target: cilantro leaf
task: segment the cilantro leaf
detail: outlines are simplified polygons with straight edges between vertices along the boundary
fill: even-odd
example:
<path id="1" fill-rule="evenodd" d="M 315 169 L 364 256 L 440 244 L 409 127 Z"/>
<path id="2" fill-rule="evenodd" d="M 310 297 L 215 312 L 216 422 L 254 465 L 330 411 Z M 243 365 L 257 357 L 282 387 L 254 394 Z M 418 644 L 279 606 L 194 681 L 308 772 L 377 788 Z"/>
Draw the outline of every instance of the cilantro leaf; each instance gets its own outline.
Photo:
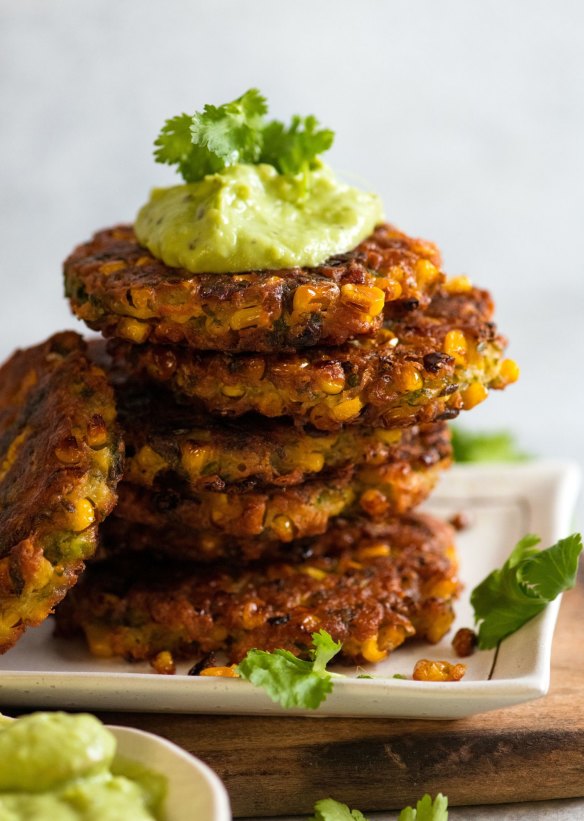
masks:
<path id="1" fill-rule="evenodd" d="M 157 162 L 176 165 L 185 182 L 195 182 L 208 174 L 216 172 L 223 167 L 223 163 L 205 147 L 193 144 L 191 134 L 192 116 L 182 114 L 166 122 L 155 142 L 156 149 L 154 153 Z"/>
<path id="2" fill-rule="evenodd" d="M 334 140 L 334 132 L 329 129 L 319 129 L 319 121 L 312 115 L 303 118 L 298 115 L 294 115 L 290 126 L 286 128 L 285 124 L 279 121 L 273 121 L 266 126 L 263 132 L 263 147 L 260 161 L 273 165 L 280 173 L 297 174 L 313 167 L 317 156 L 330 148 Z"/>
<path id="3" fill-rule="evenodd" d="M 311 651 L 312 661 L 299 659 L 287 650 L 280 649 L 270 652 L 254 649 L 250 650 L 238 666 L 240 676 L 255 685 L 264 688 L 272 700 L 287 708 L 295 707 L 316 709 L 333 689 L 332 674 L 326 670 L 326 665 L 341 650 L 342 644 L 334 641 L 326 631 L 322 630 L 312 635 L 314 647 Z"/>
<path id="4" fill-rule="evenodd" d="M 453 426 L 451 428 L 453 453 L 455 462 L 515 462 L 528 460 L 529 456 L 518 449 L 513 435 L 507 431 L 489 432 L 472 432 Z"/>
<path id="5" fill-rule="evenodd" d="M 401 811 L 398 821 L 448 821 L 448 798 L 439 793 L 433 802 L 430 795 L 426 794 L 417 803 L 415 808 L 407 807 Z M 314 808 L 315 816 L 309 821 L 367 821 L 366 817 L 358 810 L 350 810 L 347 805 L 330 798 L 318 801 Z"/>
<path id="6" fill-rule="evenodd" d="M 581 534 L 575 533 L 544 550 L 537 549 L 540 540 L 537 536 L 529 535 L 520 540 L 502 567 L 489 574 L 471 593 L 471 600 L 478 628 L 478 645 L 480 649 L 491 649 L 507 636 L 513 633 L 540 612 L 562 592 L 574 586 L 577 572 L 579 556 L 582 550 Z"/>
<path id="7" fill-rule="evenodd" d="M 309 821 L 367 821 L 364 815 L 358 810 L 350 810 L 348 806 L 331 798 L 319 800 L 314 807 L 315 816 Z"/>
<path id="8" fill-rule="evenodd" d="M 415 809 L 408 807 L 404 808 L 398 817 L 398 821 L 447 821 L 448 817 L 448 798 L 439 793 L 433 802 L 430 795 L 426 794 L 418 801 Z"/>
<path id="9" fill-rule="evenodd" d="M 197 113 L 193 116 L 190 131 L 193 144 L 206 149 L 226 166 L 238 163 L 253 163 L 258 162 L 262 146 L 263 117 L 267 112 L 266 100 L 257 89 L 251 89 L 236 100 L 218 107 L 206 104 L 202 113 Z"/>
<path id="10" fill-rule="evenodd" d="M 265 122 L 265 116 L 268 110 L 266 98 L 257 90 L 252 88 L 235 100 L 220 106 L 206 105 L 203 110 L 192 115 L 182 114 L 167 121 L 155 142 L 155 161 L 176 166 L 186 182 L 194 182 L 235 163 L 269 163 L 281 173 L 297 174 L 315 167 L 317 156 L 330 148 L 334 138 L 334 132 L 320 127 L 317 119 L 313 116 L 302 117 L 295 115 L 288 126 L 278 121 Z"/>

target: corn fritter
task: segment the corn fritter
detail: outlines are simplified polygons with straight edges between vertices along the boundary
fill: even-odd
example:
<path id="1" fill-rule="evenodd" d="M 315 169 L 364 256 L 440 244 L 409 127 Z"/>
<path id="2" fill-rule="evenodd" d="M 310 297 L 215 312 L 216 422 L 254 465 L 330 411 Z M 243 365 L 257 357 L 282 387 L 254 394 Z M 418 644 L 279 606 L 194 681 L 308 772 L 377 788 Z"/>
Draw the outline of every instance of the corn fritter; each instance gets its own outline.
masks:
<path id="1" fill-rule="evenodd" d="M 115 407 L 113 393 L 102 370 L 88 360 L 84 341 L 74 332 L 63 332 L 30 349 L 18 351 L 0 368 L 0 652 L 8 651 L 28 626 L 40 624 L 75 583 L 87 559 L 97 549 L 97 526 L 113 509 L 116 499 L 115 491 L 121 468 L 122 448 L 115 421 Z"/>
<path id="2" fill-rule="evenodd" d="M 176 564 L 144 556 L 138 564 L 133 556 L 93 564 L 57 612 L 59 632 L 63 635 L 84 634 L 92 654 L 102 657 L 120 656 L 133 661 L 156 659 L 163 652 L 168 662 L 220 650 L 226 652 L 229 663 L 240 661 L 250 648 L 274 649 L 284 648 L 301 657 L 309 658 L 310 634 L 322 628 L 343 645 L 341 658 L 348 663 L 378 662 L 414 635 L 435 644 L 448 631 L 453 619 L 452 602 L 458 594 L 457 564 L 451 527 L 428 516 L 417 514 L 377 523 L 361 522 L 335 524 L 326 535 L 315 540 L 314 556 L 296 563 L 291 561 L 260 563 L 243 568 L 225 564 L 207 568 L 183 562 Z M 322 539 L 326 544 L 323 556 L 317 545 Z"/>
<path id="3" fill-rule="evenodd" d="M 443 280 L 438 249 L 431 243 L 409 237 L 388 225 L 380 225 L 368 239 L 348 253 L 331 258 L 320 267 L 257 271 L 226 274 L 192 274 L 184 269 L 170 268 L 137 243 L 132 226 L 120 226 L 97 233 L 92 240 L 76 248 L 64 264 L 65 288 L 74 313 L 93 329 L 140 345 L 146 342 L 170 345 L 186 345 L 201 350 L 234 351 L 291 351 L 316 345 L 338 345 L 358 335 L 374 333 L 380 327 L 385 313 L 403 309 L 404 305 L 424 304 Z"/>

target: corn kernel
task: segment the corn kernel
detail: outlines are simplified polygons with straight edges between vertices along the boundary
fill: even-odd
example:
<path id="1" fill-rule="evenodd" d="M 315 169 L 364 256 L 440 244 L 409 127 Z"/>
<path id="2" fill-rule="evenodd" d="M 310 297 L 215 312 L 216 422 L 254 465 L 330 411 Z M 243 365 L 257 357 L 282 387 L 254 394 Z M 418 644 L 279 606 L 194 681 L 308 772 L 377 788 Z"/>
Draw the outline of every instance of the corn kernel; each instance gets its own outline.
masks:
<path id="1" fill-rule="evenodd" d="M 111 631 L 105 628 L 88 624 L 84 629 L 85 635 L 91 655 L 101 658 L 111 658 L 114 654 L 111 642 Z"/>
<path id="2" fill-rule="evenodd" d="M 435 281 L 439 277 L 439 272 L 435 265 L 433 265 L 428 259 L 419 259 L 416 263 L 415 267 L 418 283 L 425 286 Z"/>
<path id="3" fill-rule="evenodd" d="M 223 666 L 211 667 L 203 669 L 200 674 L 202 676 L 231 678 L 238 678 L 239 676 L 236 665 L 229 666 Z"/>
<path id="4" fill-rule="evenodd" d="M 234 331 L 242 330 L 253 327 L 263 327 L 266 323 L 266 315 L 261 305 L 256 305 L 235 311 L 230 320 L 230 326 Z"/>
<path id="5" fill-rule="evenodd" d="M 30 433 L 30 429 L 28 426 L 23 430 L 12 440 L 0 465 L 0 479 L 3 479 L 15 462 L 18 452 Z"/>
<path id="6" fill-rule="evenodd" d="M 389 544 L 381 544 L 373 545 L 359 549 L 356 554 L 359 559 L 364 560 L 372 558 L 387 557 L 392 553 Z"/>
<path id="7" fill-rule="evenodd" d="M 406 638 L 414 636 L 416 631 L 411 622 L 399 624 L 391 624 L 381 628 L 378 635 L 378 645 L 389 652 L 403 644 Z"/>
<path id="8" fill-rule="evenodd" d="M 121 337 L 130 341 L 136 344 L 142 344 L 148 338 L 150 331 L 149 325 L 132 318 L 124 317 L 119 320 L 117 327 L 117 334 Z"/>
<path id="9" fill-rule="evenodd" d="M 450 681 L 459 681 L 464 675 L 466 671 L 466 665 L 462 664 L 452 664 L 446 661 L 434 661 L 426 659 L 422 659 L 416 662 L 413 673 L 413 679 L 417 681 L 443 682 Z"/>
<path id="10" fill-rule="evenodd" d="M 61 463 L 70 465 L 78 463 L 81 458 L 82 454 L 81 450 L 75 436 L 67 436 L 55 450 L 55 455 Z"/>
<path id="11" fill-rule="evenodd" d="M 452 294 L 461 294 L 469 292 L 472 288 L 472 283 L 468 276 L 463 275 L 454 277 L 448 279 L 443 286 L 447 293 Z"/>
<path id="12" fill-rule="evenodd" d="M 228 633 L 227 629 L 224 627 L 219 625 L 215 625 L 211 631 L 211 637 L 214 642 L 220 642 L 224 641 L 227 637 Z"/>
<path id="13" fill-rule="evenodd" d="M 374 286 L 358 285 L 349 283 L 342 286 L 341 291 L 341 301 L 354 306 L 373 317 L 378 315 L 382 312 L 385 302 L 385 294 L 383 290 Z"/>
<path id="14" fill-rule="evenodd" d="M 357 397 L 354 399 L 343 401 L 331 409 L 331 414 L 336 421 L 342 422 L 346 422 L 356 417 L 359 413 L 363 406 L 361 400 Z"/>
<path id="15" fill-rule="evenodd" d="M 301 285 L 295 290 L 293 301 L 293 310 L 298 313 L 314 312 L 319 310 L 322 306 L 322 302 L 318 299 L 319 293 L 315 287 L 308 285 Z"/>
<path id="16" fill-rule="evenodd" d="M 93 464 L 105 475 L 109 474 L 112 464 L 112 456 L 108 449 L 104 448 L 97 450 L 93 453 L 92 460 Z"/>
<path id="17" fill-rule="evenodd" d="M 361 654 L 365 660 L 372 663 L 376 663 L 386 658 L 388 654 L 386 650 L 381 650 L 378 645 L 377 634 L 364 641 L 361 645 Z"/>
<path id="18" fill-rule="evenodd" d="M 69 522 L 71 529 L 75 532 L 81 532 L 95 522 L 95 511 L 91 502 L 87 499 L 80 499 L 75 505 L 75 510 L 69 514 Z"/>
<path id="19" fill-rule="evenodd" d="M 98 414 L 95 414 L 87 426 L 87 432 L 86 436 L 87 444 L 93 449 L 99 449 L 103 447 L 107 444 L 108 437 L 107 426 L 102 416 Z"/>
<path id="20" fill-rule="evenodd" d="M 265 621 L 265 618 L 261 611 L 257 602 L 252 600 L 247 602 L 243 606 L 241 616 L 241 622 L 244 629 L 251 630 L 263 625 Z"/>
<path id="21" fill-rule="evenodd" d="M 428 587 L 427 592 L 428 598 L 447 599 L 452 597 L 456 593 L 458 586 L 456 579 L 441 579 L 441 580 Z"/>
<path id="22" fill-rule="evenodd" d="M 457 365 L 464 365 L 466 362 L 467 347 L 467 342 L 463 332 L 459 330 L 451 330 L 446 335 L 444 340 L 443 349 L 445 353 L 454 358 Z"/>
<path id="23" fill-rule="evenodd" d="M 323 453 L 313 452 L 305 454 L 302 464 L 305 470 L 312 473 L 318 473 L 323 469 L 325 460 Z"/>
<path id="24" fill-rule="evenodd" d="M 465 410 L 469 410 L 484 401 L 488 395 L 488 391 L 482 383 L 476 382 L 471 384 L 468 388 L 461 392 L 463 407 Z"/>
<path id="25" fill-rule="evenodd" d="M 300 572 L 314 579 L 314 580 L 321 581 L 327 577 L 327 573 L 322 569 L 311 566 L 305 566 L 300 568 Z"/>
<path id="26" fill-rule="evenodd" d="M 365 512 L 370 516 L 377 517 L 384 515 L 388 510 L 390 505 L 386 496 L 379 490 L 375 488 L 370 488 L 363 493 L 360 498 L 360 505 Z"/>
<path id="27" fill-rule="evenodd" d="M 401 439 L 403 434 L 401 430 L 397 429 L 375 429 L 375 437 L 380 441 L 385 444 L 390 445 L 398 443 Z"/>
<path id="28" fill-rule="evenodd" d="M 161 651 L 150 661 L 151 665 L 157 673 L 165 675 L 173 675 L 176 671 L 176 666 L 172 654 L 168 651 Z"/>
<path id="29" fill-rule="evenodd" d="M 393 301 L 398 299 L 402 296 L 403 290 L 402 286 L 399 281 L 393 280 L 387 280 L 387 284 L 384 289 L 385 293 L 386 301 Z"/>
<path id="30" fill-rule="evenodd" d="M 181 452 L 183 466 L 191 477 L 197 477 L 201 476 L 206 464 L 213 459 L 213 450 L 212 446 L 197 444 L 187 439 L 182 445 Z"/>
<path id="31" fill-rule="evenodd" d="M 420 390 L 423 386 L 423 379 L 419 371 L 413 363 L 406 363 L 399 374 L 399 383 L 402 389 L 409 392 Z"/>
<path id="32" fill-rule="evenodd" d="M 350 559 L 349 559 L 344 563 L 344 567 L 352 569 L 356 569 L 359 570 L 363 568 L 363 564 Z"/>
<path id="33" fill-rule="evenodd" d="M 104 276 L 108 276 L 118 271 L 125 269 L 126 266 L 124 262 L 120 260 L 114 261 L 103 263 L 99 268 L 100 273 L 104 275 Z"/>
<path id="34" fill-rule="evenodd" d="M 334 376 L 326 375 L 319 380 L 319 387 L 326 395 L 336 395 L 342 392 L 345 386 L 345 378 L 344 374 L 338 374 L 340 375 Z"/>
<path id="35" fill-rule="evenodd" d="M 232 398 L 238 398 L 242 397 L 245 393 L 245 387 L 242 385 L 224 385 L 221 390 L 223 395 Z"/>
<path id="36" fill-rule="evenodd" d="M 287 542 L 291 541 L 294 536 L 294 528 L 292 520 L 287 515 L 279 514 L 273 520 L 271 526 L 276 536 L 280 541 Z"/>
<path id="37" fill-rule="evenodd" d="M 501 364 L 499 371 L 499 378 L 507 385 L 515 382 L 518 380 L 520 373 L 519 367 L 515 361 L 511 359 L 505 359 Z"/>
<path id="38" fill-rule="evenodd" d="M 130 463 L 128 471 L 128 478 L 137 482 L 141 480 L 148 484 L 152 484 L 157 474 L 168 467 L 167 461 L 161 456 L 149 445 L 144 445 L 137 453 L 135 457 Z"/>

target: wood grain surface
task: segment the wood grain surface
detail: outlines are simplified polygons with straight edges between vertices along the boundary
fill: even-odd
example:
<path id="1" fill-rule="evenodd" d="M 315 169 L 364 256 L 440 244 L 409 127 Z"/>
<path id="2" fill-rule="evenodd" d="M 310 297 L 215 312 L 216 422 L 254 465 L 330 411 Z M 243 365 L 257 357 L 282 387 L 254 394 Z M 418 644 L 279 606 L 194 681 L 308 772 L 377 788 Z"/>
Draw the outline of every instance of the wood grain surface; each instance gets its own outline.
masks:
<path id="1" fill-rule="evenodd" d="M 581 637 L 584 618 L 584 587 L 580 586 L 564 596 L 554 643 L 551 691 L 543 700 L 458 721 L 268 717 L 247 717 L 110 713 L 101 715 L 108 723 L 129 725 L 163 735 L 207 762 L 223 779 L 229 792 L 235 817 L 310 813 L 316 800 L 331 796 L 365 812 L 395 809 L 417 800 L 424 792 L 448 794 L 450 805 L 483 804 L 584 796 L 584 656 Z"/>

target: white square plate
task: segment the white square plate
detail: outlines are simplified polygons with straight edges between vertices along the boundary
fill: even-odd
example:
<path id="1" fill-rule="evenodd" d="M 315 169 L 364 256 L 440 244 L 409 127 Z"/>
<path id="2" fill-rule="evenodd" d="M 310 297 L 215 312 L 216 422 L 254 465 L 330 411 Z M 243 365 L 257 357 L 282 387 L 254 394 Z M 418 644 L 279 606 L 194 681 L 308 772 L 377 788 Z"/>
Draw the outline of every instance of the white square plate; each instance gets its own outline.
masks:
<path id="1" fill-rule="evenodd" d="M 334 691 L 318 709 L 319 715 L 427 718 L 458 718 L 519 703 L 545 695 L 549 685 L 551 643 L 559 606 L 559 600 L 501 644 L 498 650 L 478 652 L 464 661 L 469 666 L 463 681 L 452 683 L 431 683 L 391 678 L 396 673 L 410 675 L 418 658 L 455 660 L 450 641 L 458 627 L 474 625 L 468 596 L 473 587 L 504 561 L 517 541 L 528 532 L 539 535 L 545 548 L 569 533 L 579 485 L 579 470 L 568 462 L 536 461 L 518 465 L 456 466 L 446 474 L 424 509 L 446 518 L 461 511 L 469 515 L 472 525 L 457 537 L 464 591 L 456 607 L 457 617 L 452 630 L 437 646 L 413 642 L 393 654 L 388 660 L 364 670 L 339 669 L 348 676 L 335 681 Z M 51 620 L 27 633 L 17 646 L 0 658 L 0 706 L 18 707 L 235 714 L 280 714 L 284 711 L 262 691 L 241 680 L 185 676 L 188 665 L 183 665 L 174 677 L 155 675 L 147 665 L 132 665 L 120 660 L 103 660 L 91 658 L 83 644 L 53 639 Z M 372 674 L 373 679 L 355 679 L 358 672 Z"/>

